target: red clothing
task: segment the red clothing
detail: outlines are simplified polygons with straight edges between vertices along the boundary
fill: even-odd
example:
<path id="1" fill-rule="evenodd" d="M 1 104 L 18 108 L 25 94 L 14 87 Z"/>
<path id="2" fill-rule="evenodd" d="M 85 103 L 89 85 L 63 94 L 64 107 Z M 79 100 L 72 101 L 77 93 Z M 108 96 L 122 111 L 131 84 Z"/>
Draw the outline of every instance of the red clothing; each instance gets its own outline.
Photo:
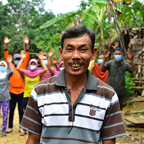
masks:
<path id="1" fill-rule="evenodd" d="M 107 70 L 104 72 L 100 71 L 100 67 L 99 64 L 95 63 L 94 64 L 93 71 L 93 75 L 97 78 L 98 78 L 104 82 L 107 83 L 108 75 L 108 70 Z"/>

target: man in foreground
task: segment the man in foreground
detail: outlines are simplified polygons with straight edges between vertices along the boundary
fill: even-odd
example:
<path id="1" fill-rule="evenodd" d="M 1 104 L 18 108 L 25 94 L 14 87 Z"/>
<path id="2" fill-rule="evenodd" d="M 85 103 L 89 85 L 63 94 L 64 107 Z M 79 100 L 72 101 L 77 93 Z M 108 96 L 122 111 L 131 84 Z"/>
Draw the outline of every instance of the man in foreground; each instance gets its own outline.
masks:
<path id="1" fill-rule="evenodd" d="M 113 87 L 118 95 L 120 106 L 120 107 L 122 111 L 123 103 L 122 105 L 123 96 L 125 93 L 126 92 L 125 87 L 125 72 L 128 71 L 135 71 L 135 66 L 132 59 L 132 54 L 131 49 L 130 51 L 129 49 L 127 54 L 129 59 L 131 63 L 131 65 L 130 66 L 127 62 L 123 61 L 122 57 L 123 53 L 123 49 L 121 47 L 118 47 L 114 48 L 114 59 L 109 61 L 105 64 L 106 58 L 108 58 L 110 51 L 109 53 L 106 49 L 105 51 L 103 61 L 101 65 L 101 71 L 109 70 L 107 71 L 109 71 L 108 80 L 108 84 Z"/>
<path id="2" fill-rule="evenodd" d="M 61 39 L 61 46 L 59 49 L 59 55 L 63 58 L 64 64 L 65 69 L 60 72 L 56 77 L 52 77 L 41 82 L 36 85 L 32 92 L 24 115 L 21 123 L 21 127 L 29 131 L 29 136 L 26 144 L 81 144 L 83 143 L 88 144 L 92 143 L 96 144 L 100 144 L 102 139 L 103 144 L 115 144 L 115 138 L 119 136 L 125 135 L 124 125 L 123 124 L 117 96 L 115 92 L 112 87 L 92 76 L 88 69 L 89 64 L 90 60 L 94 58 L 96 54 L 97 50 L 94 46 L 95 38 L 95 33 L 84 26 L 77 26 L 69 29 L 64 32 Z"/>

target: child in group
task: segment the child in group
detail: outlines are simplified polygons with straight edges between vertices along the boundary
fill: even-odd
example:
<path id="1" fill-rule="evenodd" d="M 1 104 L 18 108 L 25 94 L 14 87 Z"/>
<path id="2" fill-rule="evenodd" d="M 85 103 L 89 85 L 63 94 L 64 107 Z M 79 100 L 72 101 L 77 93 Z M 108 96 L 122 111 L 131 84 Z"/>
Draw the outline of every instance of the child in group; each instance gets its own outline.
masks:
<path id="1" fill-rule="evenodd" d="M 47 66 L 44 63 L 42 59 L 43 59 L 43 55 L 45 54 L 41 51 L 38 56 L 43 68 L 44 69 L 40 70 L 38 68 L 38 63 L 36 59 L 32 59 L 29 61 L 29 65 L 28 70 L 22 69 L 20 69 L 21 65 L 23 61 L 26 56 L 25 52 L 22 49 L 21 54 L 21 59 L 18 65 L 17 66 L 17 70 L 19 71 L 22 76 L 23 80 L 25 84 L 24 90 L 23 103 L 23 108 L 25 111 L 30 95 L 32 90 L 36 84 L 40 81 L 40 77 L 44 75 L 44 74 L 47 70 Z M 23 132 L 19 135 L 22 136 L 26 134 L 26 132 L 24 129 Z"/>
<path id="2" fill-rule="evenodd" d="M 1 112 L 1 107 L 2 105 L 3 118 L 3 122 L 1 135 L 4 136 L 6 136 L 6 130 L 7 124 L 8 114 L 9 104 L 9 100 L 11 99 L 9 91 L 9 78 L 12 76 L 13 72 L 13 67 L 11 63 L 12 61 L 12 57 L 10 54 L 7 59 L 7 61 L 9 65 L 10 72 L 8 74 L 7 70 L 8 72 L 8 67 L 6 62 L 4 61 L 0 61 L 0 110 Z"/>

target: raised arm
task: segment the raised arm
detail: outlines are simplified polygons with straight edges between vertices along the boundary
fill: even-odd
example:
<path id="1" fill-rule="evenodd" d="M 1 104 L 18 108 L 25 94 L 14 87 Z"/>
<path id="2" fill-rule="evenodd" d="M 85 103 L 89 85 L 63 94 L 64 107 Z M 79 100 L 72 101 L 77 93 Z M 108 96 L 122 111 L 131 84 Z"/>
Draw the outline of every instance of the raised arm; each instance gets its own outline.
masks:
<path id="1" fill-rule="evenodd" d="M 52 61 L 53 59 L 53 63 L 55 66 L 57 71 L 60 71 L 60 68 L 58 64 L 57 59 L 58 58 L 54 57 L 53 57 Z"/>
<path id="2" fill-rule="evenodd" d="M 52 67 L 51 66 L 51 61 L 53 54 L 53 50 L 51 49 L 50 48 L 49 53 L 48 66 L 48 68 L 52 76 L 54 75 L 54 71 Z"/>
<path id="3" fill-rule="evenodd" d="M 47 71 L 47 67 L 43 61 L 43 58 L 44 54 L 42 50 L 41 52 L 39 52 L 38 58 L 39 58 L 41 65 L 42 63 L 43 70 L 41 72 L 40 76 L 43 76 L 46 71 Z"/>
<path id="4" fill-rule="evenodd" d="M 104 53 L 104 56 L 102 64 L 101 63 L 100 69 L 101 71 L 105 71 L 105 68 L 104 67 L 106 59 L 109 57 L 110 52 L 108 52 L 107 48 Z"/>
<path id="5" fill-rule="evenodd" d="M 25 37 L 24 40 L 25 45 L 26 49 L 26 56 L 21 66 L 21 69 L 26 69 L 27 65 L 29 61 L 30 56 L 29 55 L 29 45 L 28 47 L 29 42 L 29 38 L 27 37 Z"/>
<path id="6" fill-rule="evenodd" d="M 7 61 L 9 65 L 10 72 L 8 74 L 8 79 L 12 76 L 13 72 L 13 67 L 11 61 L 12 63 L 12 56 L 10 54 L 7 59 Z"/>
<path id="7" fill-rule="evenodd" d="M 10 38 L 9 40 L 9 38 L 5 36 L 4 39 L 5 47 L 4 54 L 5 60 L 8 66 L 9 66 L 9 64 L 7 60 L 8 56 L 9 56 L 8 49 L 7 50 L 8 46 L 8 45 L 11 40 Z"/>
<path id="8" fill-rule="evenodd" d="M 24 75 L 23 70 L 22 72 L 21 66 L 26 56 L 26 54 L 24 50 L 22 50 L 21 53 L 21 57 L 20 61 L 17 66 L 17 69 L 22 76 Z"/>
<path id="9" fill-rule="evenodd" d="M 129 48 L 127 55 L 130 61 L 132 69 L 131 67 L 131 71 L 136 71 L 135 66 L 132 59 L 132 52 Z"/>

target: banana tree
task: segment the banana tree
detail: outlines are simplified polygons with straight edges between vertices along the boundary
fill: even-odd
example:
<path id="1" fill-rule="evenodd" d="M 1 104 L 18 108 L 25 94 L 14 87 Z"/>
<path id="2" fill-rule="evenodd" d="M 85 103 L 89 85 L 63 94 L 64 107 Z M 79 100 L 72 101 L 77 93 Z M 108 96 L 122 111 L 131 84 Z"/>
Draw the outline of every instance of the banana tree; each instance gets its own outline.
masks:
<path id="1" fill-rule="evenodd" d="M 104 42 L 104 37 L 102 25 L 103 21 L 104 21 L 105 7 L 107 4 L 108 3 L 104 0 L 89 0 L 90 6 L 90 7 L 82 11 L 73 12 L 65 13 L 67 14 L 62 14 L 59 16 L 48 21 L 39 27 L 38 29 L 42 29 L 50 26 L 65 19 L 67 19 L 71 17 L 73 17 L 77 15 L 80 17 L 81 15 L 81 17 L 84 21 L 85 26 L 94 30 L 96 34 L 96 40 L 98 40 L 98 42 L 97 46 L 100 50 L 100 52 L 103 48 Z M 69 23 L 68 25 L 70 25 Z"/>
<path id="2" fill-rule="evenodd" d="M 102 51 L 104 47 L 104 36 L 102 24 L 104 21 L 105 7 L 107 3 L 106 1 L 90 0 L 89 1 L 91 5 L 88 9 L 84 10 L 82 16 L 81 15 L 82 19 L 86 20 L 85 21 L 84 24 L 88 27 L 93 29 L 95 31 L 96 35 L 97 46 L 98 47 L 100 51 Z"/>

